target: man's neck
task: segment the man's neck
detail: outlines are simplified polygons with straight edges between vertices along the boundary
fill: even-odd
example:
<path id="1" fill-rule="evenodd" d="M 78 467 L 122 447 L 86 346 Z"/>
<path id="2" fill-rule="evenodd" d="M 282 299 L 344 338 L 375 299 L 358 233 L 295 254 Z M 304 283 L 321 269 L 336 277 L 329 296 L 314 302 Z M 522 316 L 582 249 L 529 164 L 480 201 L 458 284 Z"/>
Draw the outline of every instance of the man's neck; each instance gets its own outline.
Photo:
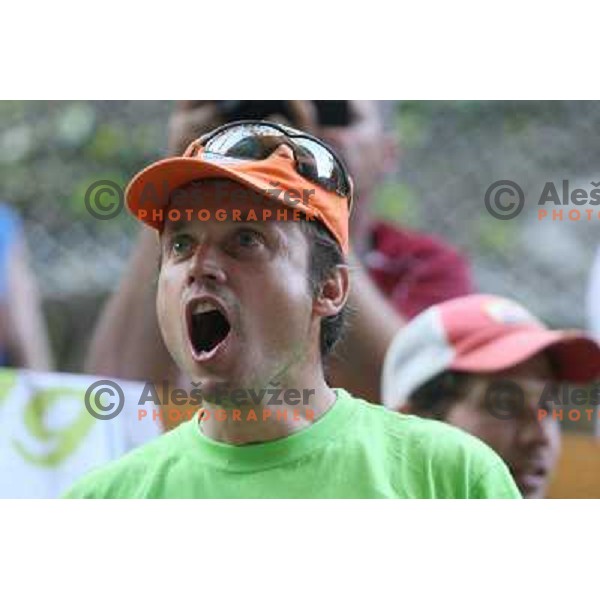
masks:
<path id="1" fill-rule="evenodd" d="M 324 414 L 336 401 L 335 391 L 328 387 L 324 379 L 320 376 L 311 387 L 300 387 L 271 385 L 256 389 L 237 390 L 237 397 L 232 392 L 226 396 L 204 403 L 199 417 L 198 424 L 203 434 L 216 441 L 234 445 L 241 445 L 271 441 L 285 437 L 310 426 Z"/>

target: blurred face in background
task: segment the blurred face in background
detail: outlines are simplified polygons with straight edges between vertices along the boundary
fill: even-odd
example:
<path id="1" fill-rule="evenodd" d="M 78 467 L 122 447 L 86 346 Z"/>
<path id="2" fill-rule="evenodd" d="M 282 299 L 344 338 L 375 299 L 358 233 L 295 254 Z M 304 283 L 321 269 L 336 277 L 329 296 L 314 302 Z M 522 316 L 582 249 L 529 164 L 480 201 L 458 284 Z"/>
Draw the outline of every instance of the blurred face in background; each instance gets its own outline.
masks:
<path id="1" fill-rule="evenodd" d="M 347 126 L 319 126 L 318 136 L 334 148 L 342 157 L 354 181 L 355 189 L 355 203 L 350 225 L 353 240 L 360 243 L 367 234 L 371 219 L 370 211 L 376 189 L 386 175 L 393 172 L 397 169 L 399 154 L 395 133 L 385 131 L 377 103 L 373 101 L 350 101 L 351 124 Z"/>
<path id="2" fill-rule="evenodd" d="M 384 132 L 382 121 L 376 102 L 369 102 L 351 101 L 350 106 L 350 112 L 351 124 L 347 126 L 319 126 L 319 136 L 336 150 L 341 155 L 353 177 L 358 198 L 370 199 L 376 187 L 381 181 L 384 175 L 395 167 L 394 154 L 396 148 L 393 135 Z"/>
<path id="3" fill-rule="evenodd" d="M 451 404 L 443 420 L 468 432 L 481 439 L 496 451 L 507 464 L 524 498 L 545 498 L 551 476 L 556 466 L 560 450 L 560 427 L 558 422 L 552 418 L 552 406 L 544 406 L 540 401 L 545 388 L 554 379 L 550 364 L 545 355 L 540 354 L 517 366 L 503 372 L 486 375 L 474 374 L 463 398 Z M 522 392 L 522 396 L 504 397 L 501 405 L 492 406 L 496 399 L 489 391 L 491 386 L 503 381 L 515 382 Z M 539 408 L 545 408 L 549 415 L 540 419 Z"/>
<path id="4" fill-rule="evenodd" d="M 202 100 L 188 100 L 177 102 L 173 113 L 169 121 L 169 153 L 175 155 L 182 154 L 188 145 L 195 139 L 227 122 L 249 119 L 261 119 L 281 123 L 312 134 L 316 134 L 317 125 L 316 112 L 312 102 L 308 101 L 233 101 L 229 103 L 230 109 L 225 108 L 223 102 Z M 277 109 L 278 104 L 285 104 L 285 114 Z"/>

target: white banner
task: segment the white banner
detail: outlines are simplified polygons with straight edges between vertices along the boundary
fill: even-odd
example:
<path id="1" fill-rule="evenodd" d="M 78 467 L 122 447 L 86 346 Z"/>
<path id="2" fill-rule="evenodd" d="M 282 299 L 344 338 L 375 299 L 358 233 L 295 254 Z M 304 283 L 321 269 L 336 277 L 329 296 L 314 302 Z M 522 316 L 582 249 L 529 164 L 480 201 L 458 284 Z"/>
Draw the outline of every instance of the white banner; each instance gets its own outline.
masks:
<path id="1" fill-rule="evenodd" d="M 1 368 L 0 373 L 0 498 L 56 498 L 63 494 L 77 479 L 90 470 L 118 457 L 162 433 L 159 419 L 151 418 L 152 410 L 148 410 L 149 417 L 140 419 L 138 415 L 138 402 L 145 387 L 142 383 L 103 379 L 99 376 L 86 376 L 57 373 L 44 373 Z"/>

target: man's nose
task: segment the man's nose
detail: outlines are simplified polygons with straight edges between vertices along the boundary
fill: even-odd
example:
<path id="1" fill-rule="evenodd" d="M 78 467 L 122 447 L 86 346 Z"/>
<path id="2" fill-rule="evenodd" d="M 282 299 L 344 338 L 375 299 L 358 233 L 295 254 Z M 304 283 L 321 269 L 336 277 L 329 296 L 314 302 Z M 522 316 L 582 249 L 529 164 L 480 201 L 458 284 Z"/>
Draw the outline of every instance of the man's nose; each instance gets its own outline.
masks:
<path id="1" fill-rule="evenodd" d="M 529 411 L 521 424 L 519 435 L 521 444 L 525 446 L 545 446 L 550 444 L 550 435 L 548 430 L 551 424 L 547 422 L 546 419 L 540 419 L 536 411 Z"/>
<path id="2" fill-rule="evenodd" d="M 188 275 L 187 281 L 188 285 L 209 281 L 213 283 L 223 284 L 228 280 L 222 262 L 222 258 L 218 250 L 213 244 L 207 243 L 199 244 L 193 257 L 189 264 Z"/>

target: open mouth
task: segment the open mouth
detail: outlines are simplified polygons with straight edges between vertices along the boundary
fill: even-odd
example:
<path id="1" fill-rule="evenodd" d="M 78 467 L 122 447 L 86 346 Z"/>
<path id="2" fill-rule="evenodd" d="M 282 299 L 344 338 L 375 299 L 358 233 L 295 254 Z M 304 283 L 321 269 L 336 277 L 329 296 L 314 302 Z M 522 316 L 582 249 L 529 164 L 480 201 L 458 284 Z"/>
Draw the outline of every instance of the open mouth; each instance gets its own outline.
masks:
<path id="1" fill-rule="evenodd" d="M 210 354 L 226 339 L 231 329 L 230 323 L 224 313 L 211 302 L 200 302 L 194 308 L 191 315 L 190 324 L 190 338 L 194 352 L 198 355 Z"/>

